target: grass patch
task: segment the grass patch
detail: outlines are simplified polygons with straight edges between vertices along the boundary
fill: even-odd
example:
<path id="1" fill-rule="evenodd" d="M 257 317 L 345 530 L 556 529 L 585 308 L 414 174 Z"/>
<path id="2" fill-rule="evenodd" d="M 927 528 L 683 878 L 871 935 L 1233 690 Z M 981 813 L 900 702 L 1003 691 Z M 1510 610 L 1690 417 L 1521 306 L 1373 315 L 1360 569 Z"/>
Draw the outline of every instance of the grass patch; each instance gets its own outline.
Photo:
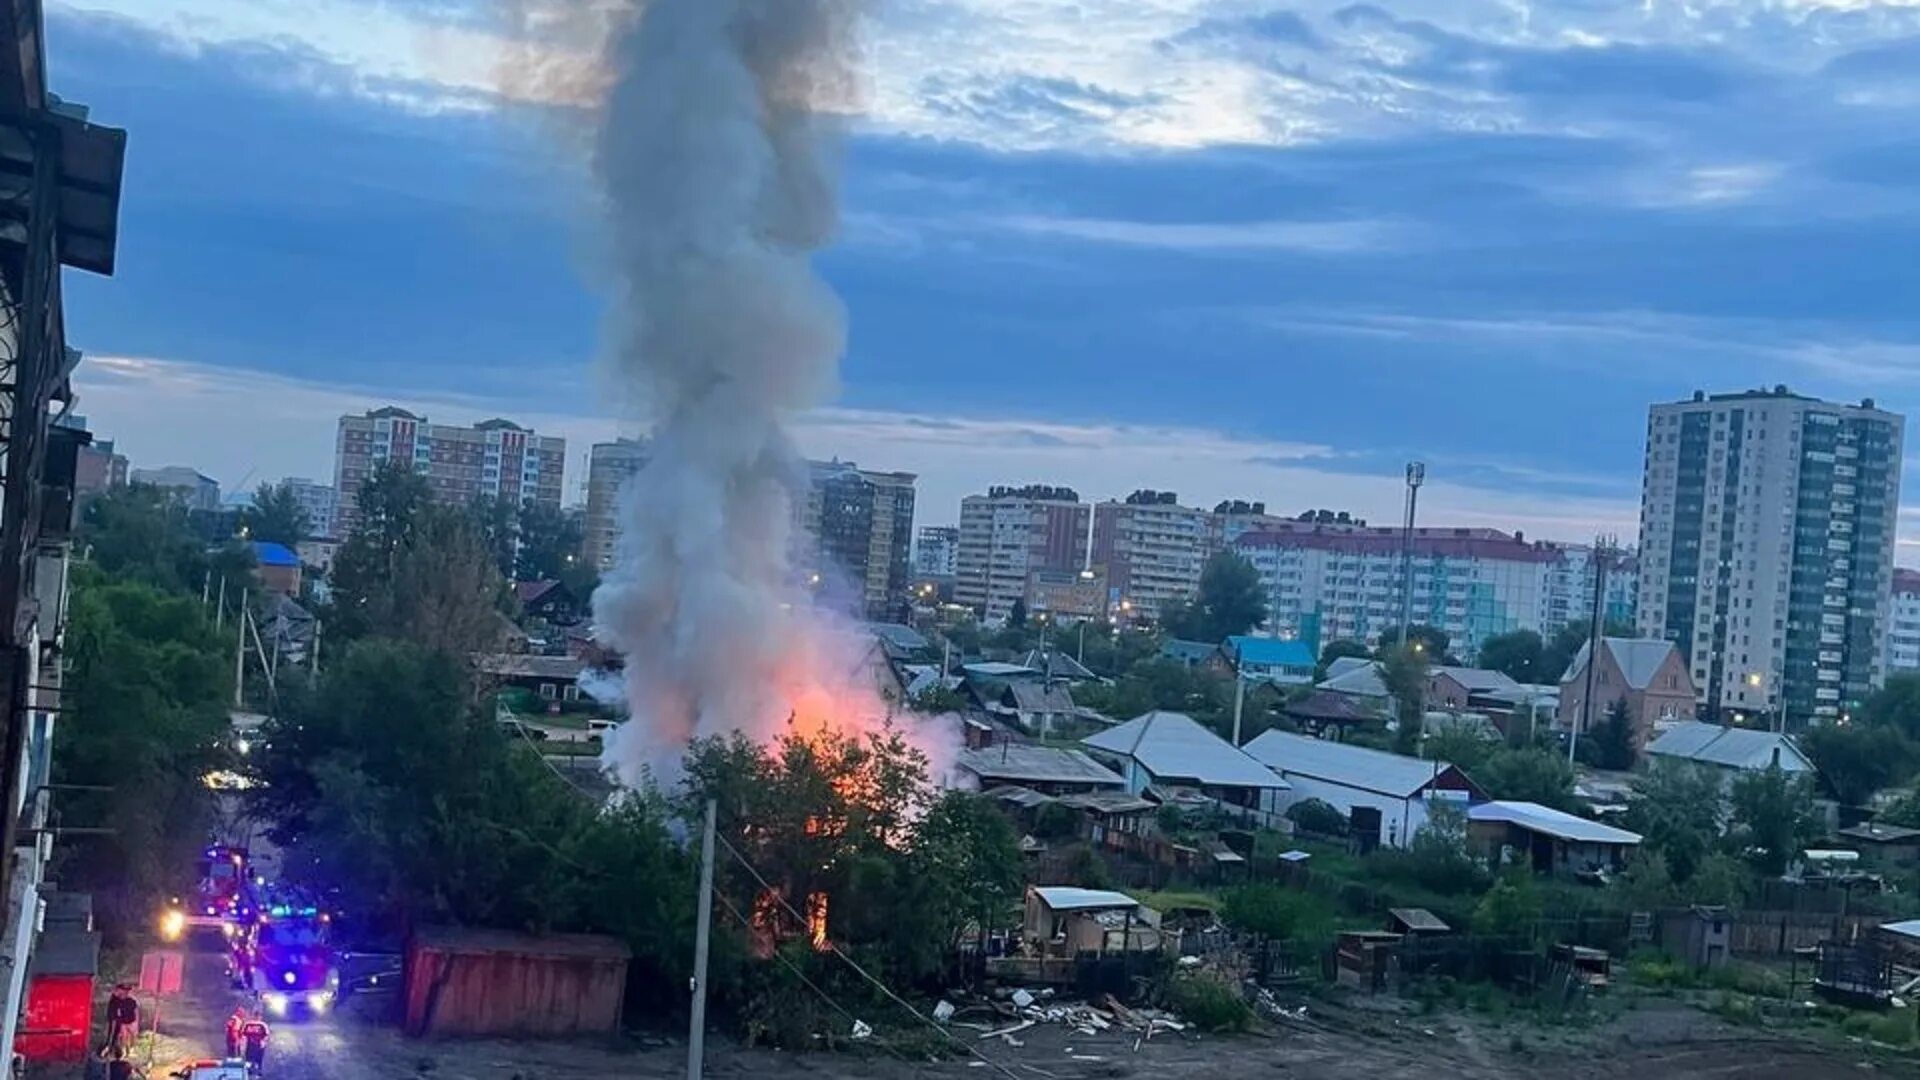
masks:
<path id="1" fill-rule="evenodd" d="M 1901 1047 L 1907 1046 L 1915 1041 L 1915 1022 L 1912 1015 L 1902 1012 L 1872 1018 L 1868 1030 L 1869 1037 L 1878 1042 Z"/>
<path id="2" fill-rule="evenodd" d="M 1220 896 L 1214 893 L 1195 891 L 1162 890 L 1145 894 L 1136 898 L 1145 906 L 1158 912 L 1165 912 L 1172 909 L 1201 909 L 1218 914 L 1222 902 Z"/>

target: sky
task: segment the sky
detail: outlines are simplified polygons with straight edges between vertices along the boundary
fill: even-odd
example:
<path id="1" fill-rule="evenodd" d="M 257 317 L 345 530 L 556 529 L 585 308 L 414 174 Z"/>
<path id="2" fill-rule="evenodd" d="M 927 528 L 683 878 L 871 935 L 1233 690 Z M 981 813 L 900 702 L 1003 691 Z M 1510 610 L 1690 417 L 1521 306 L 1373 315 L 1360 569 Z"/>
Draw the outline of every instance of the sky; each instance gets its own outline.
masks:
<path id="1" fill-rule="evenodd" d="M 818 266 L 846 302 L 852 331 L 837 403 L 799 422 L 805 451 L 920 474 L 919 521 L 953 522 L 960 497 L 993 484 L 1064 483 L 1095 499 L 1160 487 L 1195 505 L 1246 497 L 1286 512 L 1325 507 L 1396 522 L 1406 460 L 1428 463 L 1422 522 L 1496 526 L 1561 540 L 1635 531 L 1647 405 L 1764 385 L 1915 413 L 1920 393 L 1920 0 L 1422 0 L 1418 3 L 1230 0 L 875 0 L 862 42 L 864 94 L 843 152 L 844 227 Z M 594 290 L 594 207 L 572 123 L 585 89 L 540 76 L 582 43 L 511 39 L 499 0 L 46 0 L 52 88 L 130 135 L 117 276 L 69 278 L 69 339 L 84 350 L 80 411 L 138 465 L 192 464 L 234 489 L 287 475 L 330 477 L 335 418 L 391 402 L 451 423 L 502 415 L 570 438 L 570 484 L 582 483 L 587 442 L 638 428 L 597 375 L 602 305 Z M 1920 495 L 1910 471 L 1900 561 L 1920 565 Z"/>

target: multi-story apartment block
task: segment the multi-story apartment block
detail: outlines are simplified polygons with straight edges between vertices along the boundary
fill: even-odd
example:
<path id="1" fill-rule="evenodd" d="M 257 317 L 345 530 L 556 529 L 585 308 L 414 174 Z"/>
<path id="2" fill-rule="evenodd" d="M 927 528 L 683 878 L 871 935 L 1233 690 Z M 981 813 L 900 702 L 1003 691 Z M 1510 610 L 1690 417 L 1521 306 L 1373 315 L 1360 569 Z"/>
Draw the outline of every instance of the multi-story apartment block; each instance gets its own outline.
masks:
<path id="1" fill-rule="evenodd" d="M 1104 502 L 1095 508 L 1093 563 L 1104 570 L 1110 591 L 1138 618 L 1154 619 L 1168 606 L 1190 599 L 1197 591 L 1208 552 L 1210 523 L 1209 512 L 1179 505 L 1174 492 L 1135 491 L 1122 502 Z"/>
<path id="2" fill-rule="evenodd" d="M 216 512 L 221 509 L 222 501 L 220 484 L 216 481 L 187 466 L 168 466 L 157 468 L 139 468 L 131 470 L 131 479 L 133 483 L 151 486 L 166 492 L 189 510 Z"/>
<path id="3" fill-rule="evenodd" d="M 502 500 L 516 506 L 532 501 L 558 509 L 562 499 L 565 462 L 565 440 L 541 435 L 503 419 L 489 419 L 471 427 L 438 424 L 391 405 L 359 416 L 341 416 L 338 426 L 335 471 L 337 532 L 350 533 L 357 522 L 357 497 L 360 485 L 381 465 L 391 462 L 405 464 L 426 477 L 435 499 L 456 505 L 484 497 Z"/>
<path id="4" fill-rule="evenodd" d="M 1270 629 L 1282 636 L 1312 636 L 1316 631 L 1321 642 L 1350 638 L 1378 645 L 1382 633 L 1400 625 L 1404 539 L 1400 529 L 1341 526 L 1323 527 L 1299 521 L 1282 530 L 1243 535 L 1234 548 L 1255 566 L 1267 594 Z M 1523 629 L 1542 630 L 1547 624 L 1554 573 L 1563 556 L 1560 547 L 1489 529 L 1419 528 L 1412 537 L 1412 621 L 1445 630 L 1456 653 L 1470 658 L 1488 637 Z"/>
<path id="5" fill-rule="evenodd" d="M 617 551 L 619 513 L 621 493 L 629 479 L 643 468 L 650 459 L 650 444 L 644 439 L 621 438 L 611 442 L 594 444 L 589 457 L 583 552 L 589 564 L 603 573 L 612 567 Z"/>
<path id="6" fill-rule="evenodd" d="M 948 582 L 958 575 L 960 531 L 957 526 L 922 526 L 918 531 L 914 554 L 914 572 L 918 577 Z"/>
<path id="7" fill-rule="evenodd" d="M 1016 602 L 1024 603 L 1031 574 L 1042 571 L 1078 571 L 1086 567 L 1088 532 L 1092 509 L 1072 489 L 1030 484 L 1020 488 L 994 486 L 987 493 L 962 499 L 955 567 L 955 602 L 976 608 L 987 622 L 1002 623 L 1012 612 Z"/>
<path id="8" fill-rule="evenodd" d="M 298 500 L 309 521 L 309 537 L 333 538 L 337 502 L 335 488 L 303 477 L 288 477 L 283 482 Z"/>
<path id="9" fill-rule="evenodd" d="M 796 536 L 796 568 L 820 589 L 829 602 L 876 621 L 903 620 L 907 613 L 916 480 L 915 474 L 861 470 L 852 462 L 809 462 L 809 486 L 805 500 L 798 507 L 801 528 Z"/>
<path id="10" fill-rule="evenodd" d="M 1893 570 L 1885 668 L 1888 673 L 1920 671 L 1920 571 L 1897 568 Z"/>
<path id="11" fill-rule="evenodd" d="M 1639 623 L 1642 634 L 1672 639 L 1685 655 L 1705 706 L 1732 717 L 1757 716 L 1792 726 L 1848 715 L 1884 680 L 1904 419 L 1866 401 L 1855 407 L 1794 395 L 1782 388 L 1715 395 L 1651 407 L 1648 421 L 1640 533 Z"/>
<path id="12" fill-rule="evenodd" d="M 1590 623 L 1594 598 L 1596 565 L 1591 544 L 1560 544 L 1562 556 L 1550 575 L 1548 611 L 1544 625 L 1536 629 L 1544 636 L 1550 636 L 1570 624 L 1586 628 Z M 1609 559 L 1602 587 L 1602 624 L 1633 627 L 1638 587 L 1638 562 L 1636 553 L 1615 551 Z"/>

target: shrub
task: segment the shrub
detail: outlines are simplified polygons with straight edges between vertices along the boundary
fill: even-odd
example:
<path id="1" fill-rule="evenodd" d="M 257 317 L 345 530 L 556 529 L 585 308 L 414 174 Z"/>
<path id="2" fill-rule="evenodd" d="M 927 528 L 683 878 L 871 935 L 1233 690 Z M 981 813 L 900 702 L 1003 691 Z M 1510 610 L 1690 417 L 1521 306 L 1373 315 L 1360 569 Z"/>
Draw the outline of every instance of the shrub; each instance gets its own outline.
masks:
<path id="1" fill-rule="evenodd" d="M 1033 833 L 1038 839 L 1049 840 L 1065 839 L 1078 833 L 1079 816 L 1072 808 L 1056 803 L 1046 803 L 1040 808 L 1035 817 Z"/>
<path id="2" fill-rule="evenodd" d="M 1860 1012 L 1853 1012 L 1845 1016 L 1840 1025 L 1843 1032 L 1849 1035 L 1864 1037 L 1869 1037 L 1876 1023 L 1880 1018 L 1870 1013 Z"/>
<path id="3" fill-rule="evenodd" d="M 1914 1040 L 1914 1021 L 1911 1015 L 1906 1013 L 1895 1013 L 1873 1019 L 1869 1028 L 1870 1037 L 1876 1041 L 1895 1046 L 1905 1046 Z"/>
<path id="4" fill-rule="evenodd" d="M 1211 976 L 1188 976 L 1175 979 L 1168 987 L 1168 1001 L 1173 1010 L 1189 1023 L 1205 1032 L 1238 1032 L 1247 1030 L 1253 1018 L 1252 1010 L 1236 987 Z"/>
<path id="5" fill-rule="evenodd" d="M 1347 833 L 1348 822 L 1345 816 L 1327 802 L 1317 799 L 1307 799 L 1288 808 L 1284 816 L 1304 831 L 1333 836 L 1343 836 Z"/>

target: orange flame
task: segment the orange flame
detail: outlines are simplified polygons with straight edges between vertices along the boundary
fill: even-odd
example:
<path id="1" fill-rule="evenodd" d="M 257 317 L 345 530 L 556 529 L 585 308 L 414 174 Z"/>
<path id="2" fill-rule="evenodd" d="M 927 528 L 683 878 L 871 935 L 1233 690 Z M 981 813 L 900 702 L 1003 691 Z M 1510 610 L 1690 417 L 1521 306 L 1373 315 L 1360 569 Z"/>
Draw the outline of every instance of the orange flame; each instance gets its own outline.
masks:
<path id="1" fill-rule="evenodd" d="M 814 892 L 809 895 L 807 901 L 807 917 L 811 944 L 815 950 L 823 952 L 829 950 L 828 925 L 829 900 L 825 892 Z"/>

